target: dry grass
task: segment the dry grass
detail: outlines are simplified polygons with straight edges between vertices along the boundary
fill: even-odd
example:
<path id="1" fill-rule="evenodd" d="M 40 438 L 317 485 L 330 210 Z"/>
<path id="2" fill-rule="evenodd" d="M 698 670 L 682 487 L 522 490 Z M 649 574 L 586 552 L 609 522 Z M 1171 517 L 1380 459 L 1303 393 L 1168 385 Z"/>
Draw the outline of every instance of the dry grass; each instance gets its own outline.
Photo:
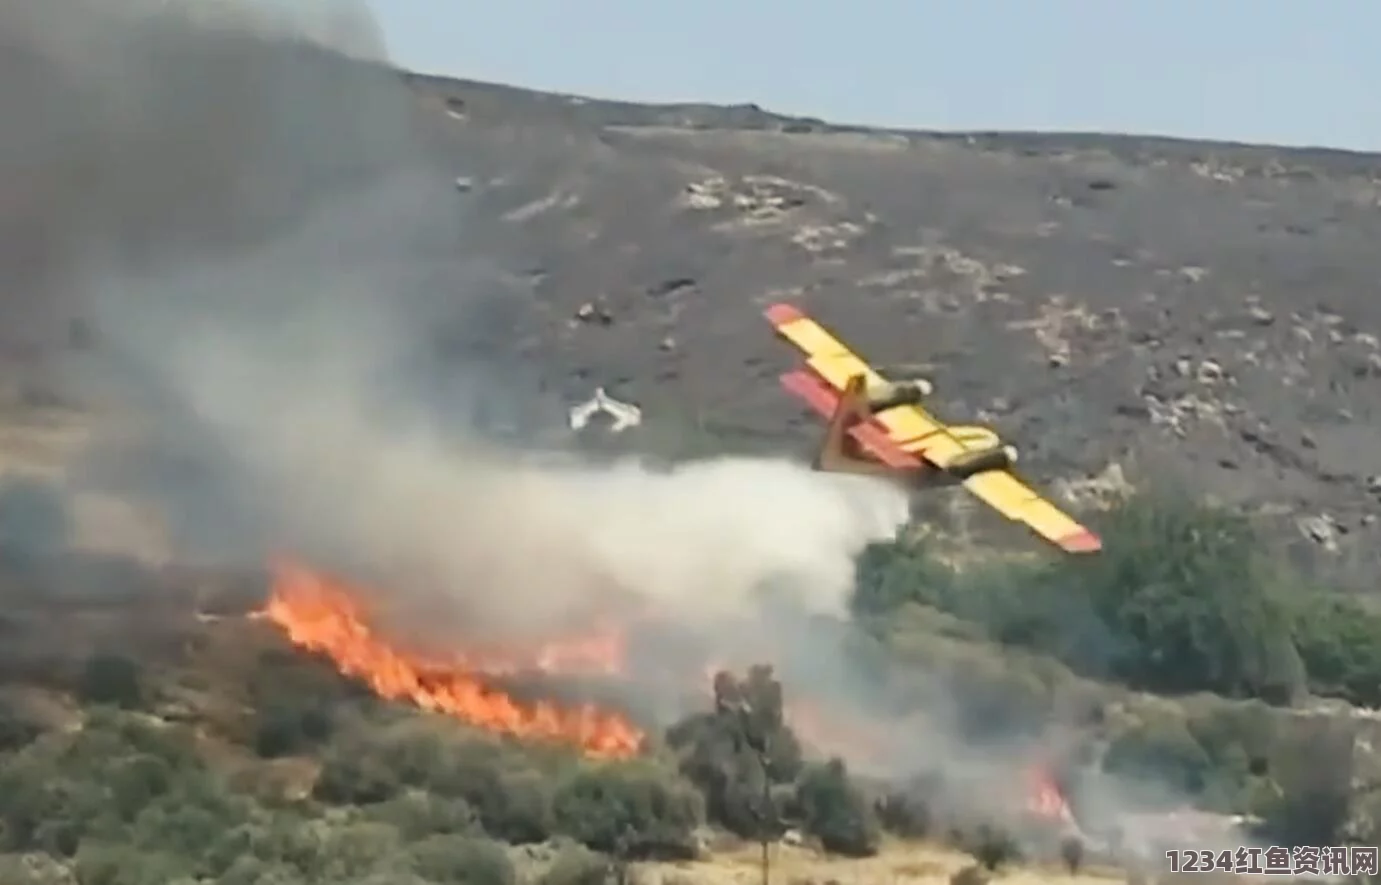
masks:
<path id="1" fill-rule="evenodd" d="M 888 846 L 876 857 L 859 860 L 825 856 L 809 848 L 776 845 L 771 850 L 771 885 L 900 885 L 904 883 L 926 883 L 930 885 L 947 885 L 955 872 L 974 863 L 970 856 L 948 848 L 917 843 L 896 843 Z M 639 865 L 638 881 L 646 885 L 758 885 L 761 880 L 759 848 L 749 845 L 737 850 L 719 853 L 711 860 L 689 863 Z M 1100 871 L 1088 871 L 1075 878 L 1062 870 L 1038 868 L 1012 868 L 994 877 L 1006 885 L 1085 885 L 1125 881 L 1123 875 Z"/>

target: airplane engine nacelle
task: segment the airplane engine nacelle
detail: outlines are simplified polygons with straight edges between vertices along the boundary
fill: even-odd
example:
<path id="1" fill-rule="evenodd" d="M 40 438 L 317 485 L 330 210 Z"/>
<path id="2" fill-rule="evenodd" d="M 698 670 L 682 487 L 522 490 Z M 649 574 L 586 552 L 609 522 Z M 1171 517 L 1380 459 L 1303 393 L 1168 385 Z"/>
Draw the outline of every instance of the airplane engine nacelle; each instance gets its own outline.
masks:
<path id="1" fill-rule="evenodd" d="M 933 386 L 928 380 L 919 378 L 885 383 L 868 391 L 868 404 L 871 410 L 879 412 L 899 406 L 918 405 L 933 392 Z"/>
<path id="2" fill-rule="evenodd" d="M 956 479 L 963 480 L 980 473 L 995 470 L 1007 470 L 1014 466 L 1018 459 L 1018 451 L 1014 446 L 1002 443 L 995 431 L 982 427 L 952 427 L 950 432 L 970 449 L 946 465 L 946 472 Z"/>

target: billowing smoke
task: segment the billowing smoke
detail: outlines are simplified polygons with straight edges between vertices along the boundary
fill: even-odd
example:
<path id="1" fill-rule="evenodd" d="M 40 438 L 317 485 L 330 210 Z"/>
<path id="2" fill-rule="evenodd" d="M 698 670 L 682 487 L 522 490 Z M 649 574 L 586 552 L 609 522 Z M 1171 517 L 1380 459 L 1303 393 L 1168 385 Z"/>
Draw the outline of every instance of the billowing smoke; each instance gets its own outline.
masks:
<path id="1" fill-rule="evenodd" d="M 754 611 L 763 592 L 788 593 L 811 610 L 842 613 L 852 584 L 852 558 L 867 542 L 892 535 L 907 513 L 903 493 L 874 481 L 826 476 L 780 461 L 709 461 L 660 470 L 629 462 L 598 466 L 507 450 L 449 411 L 478 400 L 532 398 L 521 378 L 493 370 L 522 302 L 496 285 L 488 260 L 469 245 L 453 171 L 441 167 L 412 135 L 416 103 L 399 76 L 385 67 L 346 61 L 320 48 L 322 41 L 371 58 L 382 48 L 367 20 L 321 4 L 208 10 L 139 2 L 75 6 L 28 1 L 4 32 L 30 56 L 29 84 L 62 82 L 74 98 L 10 94 L 19 117 L 33 118 L 31 150 L 20 159 L 38 173 L 30 206 L 45 208 L 60 196 L 71 204 L 49 226 L 49 256 L 31 282 L 74 295 L 70 312 L 95 329 L 96 346 L 69 367 L 82 395 L 138 410 L 137 440 L 117 459 L 108 445 L 85 475 L 158 500 L 185 550 L 252 563 L 285 553 L 364 578 L 396 598 L 398 613 L 448 638 L 562 631 L 615 611 L 705 622 Z M 91 169 L 88 189 L 73 189 L 64 176 Z M 71 132 L 82 132 L 82 144 L 65 155 Z"/>
<path id="2" fill-rule="evenodd" d="M 482 255 L 472 246 L 453 176 L 413 135 L 418 104 L 398 75 L 386 68 L 379 30 L 361 8 L 315 2 L 169 4 L 152 0 L 11 0 L 0 6 L 0 182 L 0 345 L 78 346 L 59 379 L 102 414 L 96 445 L 75 480 L 155 502 L 182 553 L 255 566 L 276 555 L 295 556 L 375 588 L 416 639 L 440 643 L 564 632 L 610 614 L 682 624 L 751 663 L 758 652 L 785 660 L 788 690 L 884 702 L 878 679 L 845 654 L 854 637 L 839 624 L 853 580 L 853 557 L 869 542 L 890 537 L 907 515 L 906 497 L 894 487 L 859 478 L 824 476 L 783 460 L 719 459 L 655 468 L 631 460 L 597 465 L 499 444 L 476 417 L 494 410 L 523 417 L 529 439 L 541 438 L 543 406 L 506 352 L 530 304 L 495 281 L 503 256 Z M 958 755 L 949 685 L 897 705 L 928 710 L 925 722 L 894 733 L 907 745 L 902 765 Z"/>

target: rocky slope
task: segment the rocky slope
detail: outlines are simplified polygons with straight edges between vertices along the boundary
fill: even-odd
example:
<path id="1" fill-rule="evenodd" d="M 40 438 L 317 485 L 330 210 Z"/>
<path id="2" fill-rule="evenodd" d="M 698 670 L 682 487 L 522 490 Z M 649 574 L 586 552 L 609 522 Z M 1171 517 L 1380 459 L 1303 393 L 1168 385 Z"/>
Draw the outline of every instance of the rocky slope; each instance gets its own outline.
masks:
<path id="1" fill-rule="evenodd" d="M 936 382 L 935 409 L 955 419 L 980 418 L 996 425 L 1022 449 L 1027 468 L 1043 484 L 1122 476 L 1136 485 L 1178 485 L 1261 513 L 1299 553 L 1362 582 L 1372 572 L 1381 491 L 1381 305 L 1372 295 L 1374 245 L 1381 234 L 1378 158 L 1338 151 L 1298 150 L 1104 135 L 940 134 L 830 126 L 752 107 L 644 106 L 397 73 L 308 51 L 234 43 L 173 42 L 162 56 L 139 57 L 141 79 L 97 78 L 43 52 L 15 52 L 0 111 L 29 123 L 0 158 L 0 171 L 13 185 L 0 205 L 0 363 L 11 387 L 47 349 L 83 338 L 74 291 L 92 240 L 136 263 L 273 237 L 344 185 L 374 175 L 421 146 L 454 178 L 436 185 L 465 210 L 468 243 L 455 245 L 453 268 L 435 268 L 443 290 L 482 275 L 499 279 L 495 321 L 481 324 L 485 352 L 539 366 L 552 389 L 569 402 L 598 387 L 643 404 L 653 425 L 675 413 L 747 433 L 772 448 L 800 448 L 817 426 L 776 387 L 793 354 L 774 338 L 759 313 L 766 303 L 789 298 L 812 312 L 881 366 L 926 375 Z M 141 112 L 146 131 L 117 127 L 100 109 L 125 106 Z M 413 263 L 430 268 L 452 260 L 428 242 Z M 195 83 L 172 75 L 192 58 L 206 70 Z"/>
<path id="2" fill-rule="evenodd" d="M 1263 513 L 1306 553 L 1359 576 L 1371 561 L 1381 460 L 1381 303 L 1374 297 L 1374 244 L 1381 235 L 1381 162 L 1372 155 L 1104 135 L 942 134 L 846 128 L 770 114 L 755 107 L 645 106 L 535 93 L 492 85 L 413 76 L 433 146 L 454 173 L 477 236 L 514 256 L 511 298 L 522 306 L 523 349 L 552 359 L 567 394 L 584 396 L 597 384 L 634 401 L 667 400 L 746 429 L 774 434 L 809 424 L 773 381 L 791 356 L 759 318 L 762 306 L 783 298 L 802 304 L 877 363 L 933 377 L 941 414 L 989 419 L 1020 444 L 1035 473 L 1079 479 L 1117 465 L 1137 485 L 1175 484 Z"/>

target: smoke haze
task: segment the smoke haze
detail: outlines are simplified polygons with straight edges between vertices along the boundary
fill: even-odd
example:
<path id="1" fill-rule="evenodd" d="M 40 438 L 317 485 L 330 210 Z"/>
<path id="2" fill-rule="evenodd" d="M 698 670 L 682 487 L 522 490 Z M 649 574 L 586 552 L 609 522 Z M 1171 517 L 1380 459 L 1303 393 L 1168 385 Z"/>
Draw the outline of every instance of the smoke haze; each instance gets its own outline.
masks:
<path id="1" fill-rule="evenodd" d="M 209 4 L 241 11 L 213 18 L 150 0 L 12 0 L 0 6 L 0 113 L 8 122 L 0 163 L 7 189 L 0 220 L 0 344 L 65 345 L 73 320 L 94 328 L 96 345 L 61 362 L 62 380 L 87 401 L 111 405 L 128 420 L 100 435 L 79 480 L 157 504 L 182 554 L 256 566 L 276 555 L 296 556 L 379 589 L 398 625 L 420 642 L 451 643 L 477 637 L 531 639 L 576 630 L 610 614 L 675 622 L 739 661 L 778 657 L 788 683 L 863 708 L 884 690 L 846 651 L 852 636 L 840 624 L 853 583 L 853 558 L 870 542 L 891 538 L 908 515 L 904 492 L 873 480 L 823 475 L 782 460 L 715 459 L 657 468 L 631 460 L 596 465 L 498 445 L 473 416 L 485 408 L 541 416 L 544 406 L 503 354 L 527 295 L 502 290 L 493 272 L 505 257 L 479 254 L 467 241 L 465 209 L 452 183 L 456 171 L 438 166 L 412 134 L 416 103 L 397 74 L 377 65 L 341 62 L 323 44 L 372 61 L 384 58 L 378 30 L 361 9 L 325 4 Z M 950 760 L 981 768 L 998 754 L 978 754 L 956 734 L 951 686 L 936 678 L 925 697 L 908 696 L 905 709 L 926 709 L 925 722 L 894 726 L 901 751 L 882 765 L 892 771 Z M 1030 746 L 1006 753 L 1009 770 Z"/>
<path id="2" fill-rule="evenodd" d="M 496 301 L 519 298 L 494 285 L 493 264 L 466 242 L 464 207 L 443 170 L 412 135 L 413 100 L 398 75 L 381 67 L 348 63 L 293 39 L 342 40 L 354 55 L 372 57 L 382 50 L 368 22 L 339 9 L 245 5 L 237 15 L 194 15 L 182 8 L 141 3 L 53 4 L 27 0 L 5 13 L 5 36 L 28 60 L 25 75 L 0 85 L 13 118 L 33 121 L 7 171 L 32 184 L 21 220 L 46 219 L 46 254 L 22 283 L 50 297 L 49 335 L 74 316 L 94 327 L 99 346 L 64 367 L 84 397 L 138 410 L 136 458 L 98 450 L 84 477 L 160 503 L 185 552 L 250 563 L 285 553 L 368 579 L 398 599 L 404 616 L 422 599 L 423 623 L 489 636 L 568 630 L 613 610 L 702 622 L 752 613 L 765 585 L 785 586 L 809 610 L 842 614 L 852 582 L 852 557 L 869 541 L 890 537 L 907 515 L 904 494 L 878 482 L 822 476 L 787 462 L 730 459 L 655 470 L 631 461 L 596 467 L 501 449 L 472 426 L 459 433 L 435 412 L 479 399 L 532 399 L 519 377 L 497 386 L 454 341 L 502 342 L 515 309 L 492 309 Z"/>

